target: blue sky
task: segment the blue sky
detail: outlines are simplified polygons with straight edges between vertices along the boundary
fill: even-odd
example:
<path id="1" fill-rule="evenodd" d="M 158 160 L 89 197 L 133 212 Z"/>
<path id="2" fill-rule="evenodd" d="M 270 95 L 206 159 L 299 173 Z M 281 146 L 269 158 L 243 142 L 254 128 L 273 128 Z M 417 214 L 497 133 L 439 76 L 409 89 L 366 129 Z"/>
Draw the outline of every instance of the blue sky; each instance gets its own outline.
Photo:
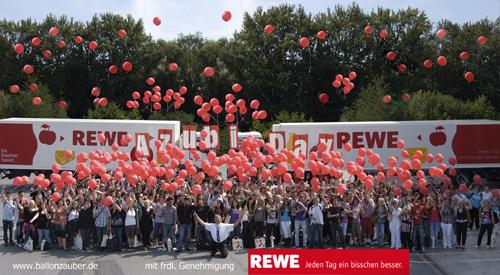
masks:
<path id="1" fill-rule="evenodd" d="M 152 34 L 154 38 L 171 39 L 176 38 L 179 33 L 192 33 L 199 31 L 209 38 L 230 37 L 234 31 L 240 29 L 244 12 L 252 12 L 259 6 L 267 7 L 283 3 L 302 4 L 308 12 L 315 13 L 338 4 L 347 5 L 355 1 L 349 0 L 294 0 L 288 1 L 266 0 L 31 0 L 15 1 L 1 0 L 0 5 L 0 18 L 5 18 L 9 20 L 17 20 L 31 17 L 40 22 L 47 14 L 66 15 L 80 21 L 87 21 L 96 13 L 111 12 L 123 15 L 131 14 L 136 19 L 143 18 L 147 32 Z M 366 12 L 381 6 L 385 8 L 404 9 L 410 6 L 425 10 L 431 21 L 435 23 L 443 19 L 448 19 L 454 22 L 462 23 L 474 21 L 488 17 L 489 19 L 494 20 L 500 15 L 500 0 L 481 0 L 477 1 L 463 0 L 358 0 L 356 1 Z M 223 22 L 221 16 L 224 10 L 230 10 L 233 16 L 230 22 Z M 158 15 L 162 20 L 162 24 L 158 26 L 153 25 L 152 18 Z"/>

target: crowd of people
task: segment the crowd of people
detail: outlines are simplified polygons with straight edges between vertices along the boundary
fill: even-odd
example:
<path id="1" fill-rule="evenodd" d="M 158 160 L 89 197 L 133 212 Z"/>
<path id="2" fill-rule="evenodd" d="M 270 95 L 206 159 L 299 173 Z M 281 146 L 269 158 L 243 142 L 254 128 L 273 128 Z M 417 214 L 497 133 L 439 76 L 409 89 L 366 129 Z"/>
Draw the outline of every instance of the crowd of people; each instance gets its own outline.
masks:
<path id="1" fill-rule="evenodd" d="M 221 251 L 223 258 L 227 255 L 226 247 L 232 248 L 231 240 L 240 238 L 244 248 L 256 247 L 256 239 L 264 238 L 266 247 L 310 247 L 328 248 L 371 247 L 419 250 L 439 248 L 466 248 L 466 239 L 471 229 L 480 231 L 474 246 L 481 247 L 486 236 L 486 247 L 490 248 L 498 226 L 499 198 L 495 197 L 486 185 L 473 186 L 466 192 L 461 192 L 452 185 L 438 184 L 430 186 L 425 195 L 416 188 L 395 190 L 392 181 L 381 181 L 368 190 L 354 178 L 350 180 L 333 178 L 327 175 L 319 177 L 320 181 L 319 190 L 310 186 L 308 176 L 304 179 L 294 178 L 293 184 L 273 180 L 263 181 L 256 178 L 245 184 L 240 184 L 237 177 L 229 178 L 233 186 L 226 186 L 219 175 L 201 180 L 201 191 L 195 193 L 192 188 L 196 180 L 191 176 L 175 190 L 164 190 L 159 187 L 165 180 L 160 179 L 153 185 L 143 181 L 132 184 L 125 178 L 104 183 L 97 179 L 97 186 L 93 190 L 89 189 L 88 178 L 58 190 L 53 186 L 43 190 L 38 186 L 28 195 L 21 192 L 16 195 L 2 192 L 4 244 L 24 246 L 32 239 L 34 249 L 75 249 L 76 239 L 81 239 L 80 248 L 84 251 L 95 250 L 106 251 L 131 251 L 140 247 L 145 250 L 155 249 L 178 252 L 191 249 Z"/>

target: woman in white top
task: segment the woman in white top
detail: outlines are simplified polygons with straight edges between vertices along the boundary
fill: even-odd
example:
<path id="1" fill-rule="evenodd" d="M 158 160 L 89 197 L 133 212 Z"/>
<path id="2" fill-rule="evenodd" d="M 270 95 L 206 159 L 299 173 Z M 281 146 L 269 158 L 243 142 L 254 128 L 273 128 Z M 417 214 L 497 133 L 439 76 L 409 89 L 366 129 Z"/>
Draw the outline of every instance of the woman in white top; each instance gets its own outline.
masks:
<path id="1" fill-rule="evenodd" d="M 134 202 L 133 200 L 129 200 L 126 205 L 124 211 L 125 209 L 125 234 L 127 239 L 127 243 L 129 247 L 129 251 L 134 250 L 134 244 L 138 221 L 137 223 L 137 217 L 136 212 L 134 206 Z"/>
<path id="2" fill-rule="evenodd" d="M 277 237 L 278 233 L 278 225 L 277 227 L 278 219 L 277 213 L 278 211 L 276 205 L 273 198 L 269 198 L 268 203 L 266 207 L 267 216 L 266 225 L 266 241 L 268 245 L 273 246 L 274 246 L 274 239 Z M 271 235 L 272 237 L 272 242 L 271 239 Z"/>
<path id="3" fill-rule="evenodd" d="M 395 248 L 397 249 L 401 248 L 400 230 L 401 224 L 400 216 L 402 211 L 402 209 L 400 208 L 398 199 L 394 198 L 391 203 L 390 208 L 390 216 L 387 218 L 390 220 L 389 225 L 389 227 L 391 235 L 391 248 Z"/>
<path id="4" fill-rule="evenodd" d="M 78 202 L 79 201 L 72 201 L 71 204 L 71 208 L 68 214 L 67 225 L 67 231 L 68 235 L 67 238 L 68 246 L 72 247 L 72 249 L 76 249 L 73 243 L 74 239 L 78 232 L 78 222 L 80 206 Z"/>

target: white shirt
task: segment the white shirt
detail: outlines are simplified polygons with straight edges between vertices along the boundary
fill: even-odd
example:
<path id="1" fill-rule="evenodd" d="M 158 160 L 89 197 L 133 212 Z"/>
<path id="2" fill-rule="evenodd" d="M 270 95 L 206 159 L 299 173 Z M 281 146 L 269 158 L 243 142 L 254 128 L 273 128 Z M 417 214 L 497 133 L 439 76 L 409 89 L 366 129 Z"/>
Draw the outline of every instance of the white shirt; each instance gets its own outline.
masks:
<path id="1" fill-rule="evenodd" d="M 487 201 L 485 200 L 490 200 L 488 201 L 493 202 L 493 196 L 492 192 L 483 192 L 485 191 L 481 192 L 482 198 L 482 202 Z"/>
<path id="2" fill-rule="evenodd" d="M 392 208 L 391 213 L 391 219 L 390 223 L 391 223 L 395 224 L 400 223 L 400 215 L 402 211 L 402 209 L 398 207 L 399 208 Z"/>
<path id="3" fill-rule="evenodd" d="M 323 219 L 322 206 L 320 205 L 314 205 L 312 206 L 311 206 L 308 212 L 311 216 L 312 214 L 311 220 L 311 224 L 319 224 L 323 225 L 324 224 Z"/>
<path id="4" fill-rule="evenodd" d="M 225 241 L 229 236 L 229 235 L 234 229 L 234 224 L 222 223 L 218 224 L 218 225 L 214 223 L 206 223 L 205 225 L 205 229 L 209 231 L 214 242 L 221 243 Z M 217 238 L 217 231 L 219 231 L 219 238 Z"/>
<path id="5" fill-rule="evenodd" d="M 134 209 L 133 208 L 129 208 L 126 213 L 125 222 L 125 226 L 137 225 L 136 224 L 136 213 Z"/>
<path id="6" fill-rule="evenodd" d="M 68 221 L 72 221 L 78 218 L 79 217 L 79 213 L 78 210 L 71 210 L 68 216 Z"/>
<path id="7" fill-rule="evenodd" d="M 15 216 L 16 208 L 16 204 L 11 200 L 7 201 L 3 201 L 3 220 L 10 221 L 14 221 L 16 214 Z"/>

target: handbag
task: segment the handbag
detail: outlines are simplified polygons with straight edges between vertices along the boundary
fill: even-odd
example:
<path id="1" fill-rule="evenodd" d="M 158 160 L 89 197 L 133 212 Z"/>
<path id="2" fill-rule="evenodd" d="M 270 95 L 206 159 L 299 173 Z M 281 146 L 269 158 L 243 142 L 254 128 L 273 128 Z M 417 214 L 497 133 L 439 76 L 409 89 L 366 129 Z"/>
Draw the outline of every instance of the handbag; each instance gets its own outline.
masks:
<path id="1" fill-rule="evenodd" d="M 80 234 L 77 234 L 74 239 L 74 244 L 76 249 L 78 250 L 82 250 L 83 246 L 83 242 L 82 238 Z"/>
<path id="2" fill-rule="evenodd" d="M 107 246 L 108 240 L 111 240 L 112 239 L 112 235 L 111 234 L 107 234 L 105 235 L 104 235 L 102 239 L 100 247 L 101 246 L 102 248 L 106 248 Z"/>
<path id="3" fill-rule="evenodd" d="M 258 249 L 262 248 L 266 248 L 266 243 L 265 238 L 261 237 L 257 237 L 259 238 L 255 238 L 254 243 L 255 241 L 255 248 Z"/>
<path id="4" fill-rule="evenodd" d="M 31 251 L 33 251 L 33 240 L 30 238 L 29 238 L 26 243 L 23 247 L 25 249 Z"/>
<path id="5" fill-rule="evenodd" d="M 232 249 L 235 251 L 239 251 L 243 250 L 243 240 L 240 238 L 236 237 L 232 239 Z"/>

